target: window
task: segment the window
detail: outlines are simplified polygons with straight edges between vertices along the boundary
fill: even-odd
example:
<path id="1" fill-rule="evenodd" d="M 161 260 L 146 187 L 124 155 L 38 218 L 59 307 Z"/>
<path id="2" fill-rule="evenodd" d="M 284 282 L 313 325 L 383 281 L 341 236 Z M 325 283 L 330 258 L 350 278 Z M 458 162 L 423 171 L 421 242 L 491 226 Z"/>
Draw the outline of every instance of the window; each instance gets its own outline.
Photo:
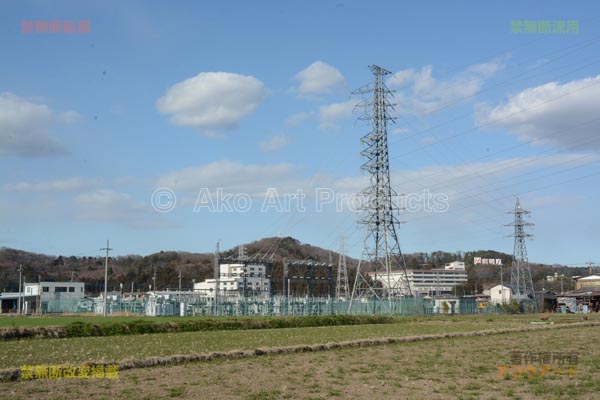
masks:
<path id="1" fill-rule="evenodd" d="M 69 287 L 69 291 L 70 293 L 74 293 L 75 291 L 75 287 Z"/>
<path id="2" fill-rule="evenodd" d="M 60 292 L 67 292 L 67 287 L 55 287 L 55 292 L 59 293 Z"/>
<path id="3" fill-rule="evenodd" d="M 45 292 L 49 292 L 49 288 L 48 286 L 44 286 L 43 288 L 42 286 L 42 291 Z"/>

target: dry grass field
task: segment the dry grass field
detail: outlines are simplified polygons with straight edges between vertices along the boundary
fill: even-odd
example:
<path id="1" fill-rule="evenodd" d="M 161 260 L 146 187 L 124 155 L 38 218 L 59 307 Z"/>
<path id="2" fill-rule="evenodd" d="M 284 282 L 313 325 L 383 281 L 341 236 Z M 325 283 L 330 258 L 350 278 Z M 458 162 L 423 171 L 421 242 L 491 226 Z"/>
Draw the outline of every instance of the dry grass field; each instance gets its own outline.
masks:
<path id="1" fill-rule="evenodd" d="M 117 380 L 87 379 L 54 379 L 6 382 L 0 384 L 4 398 L 19 399 L 43 398 L 56 399 L 77 399 L 88 397 L 99 399 L 306 399 L 569 399 L 600 399 L 600 327 L 572 327 L 471 337 L 445 338 L 425 341 L 339 349 L 316 352 L 255 356 L 232 360 L 217 360 L 162 367 L 122 370 Z M 148 335 L 127 337 L 25 340 L 1 343 L 3 356 L 7 345 L 22 344 L 13 349 L 13 356 L 22 357 L 1 361 L 4 366 L 18 365 L 27 358 L 29 351 L 50 351 L 55 359 L 34 358 L 30 361 L 62 363 L 79 361 L 71 356 L 59 356 L 51 349 L 56 346 L 65 354 L 69 354 L 69 347 L 76 349 L 79 340 L 96 339 L 105 341 L 101 348 L 119 346 L 106 360 L 125 359 L 133 353 L 127 344 L 115 344 L 120 340 L 135 339 L 151 347 L 152 340 L 160 340 L 166 350 L 170 342 L 189 341 L 186 335 L 196 335 L 197 345 L 193 351 L 316 343 L 367 338 L 412 335 L 420 333 L 455 332 L 511 327 L 525 324 L 525 317 L 496 319 L 432 320 L 421 322 L 370 326 L 307 328 L 236 332 L 207 332 Z M 578 359 L 571 376 L 557 373 L 566 368 L 558 365 L 544 376 L 520 377 L 499 374 L 497 366 L 510 365 L 510 353 L 515 351 L 548 352 L 578 352 Z M 140 358 L 157 353 L 170 353 L 157 350 L 139 354 Z M 183 354 L 179 343 L 171 354 Z M 205 335 L 216 335 L 207 342 L 202 342 Z M 90 346 L 101 346 L 97 343 L 85 342 Z M 117 357 L 120 348 L 123 357 Z M 31 348 L 33 343 L 42 347 Z"/>

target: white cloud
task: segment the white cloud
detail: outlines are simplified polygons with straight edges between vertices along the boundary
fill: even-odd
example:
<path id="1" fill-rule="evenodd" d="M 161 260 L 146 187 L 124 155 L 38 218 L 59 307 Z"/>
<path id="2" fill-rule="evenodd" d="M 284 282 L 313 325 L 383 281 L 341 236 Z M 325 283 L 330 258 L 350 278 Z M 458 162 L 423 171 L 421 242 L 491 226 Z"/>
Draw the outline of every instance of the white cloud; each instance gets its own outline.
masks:
<path id="1" fill-rule="evenodd" d="M 404 240 L 412 240 L 410 235 L 421 235 L 426 243 L 437 240 L 441 246 L 447 246 L 450 239 L 446 232 L 458 232 L 465 237 L 472 233 L 471 241 L 478 241 L 484 236 L 490 236 L 495 242 L 509 232 L 503 225 L 510 222 L 509 216 L 504 213 L 514 206 L 514 194 L 525 194 L 528 198 L 534 194 L 543 194 L 545 188 L 556 183 L 556 177 L 545 176 L 548 170 L 558 171 L 575 166 L 585 167 L 595 160 L 596 164 L 600 157 L 594 154 L 589 154 L 583 157 L 579 154 L 559 154 L 546 157 L 527 157 L 481 162 L 473 162 L 460 165 L 445 165 L 392 171 L 391 182 L 399 196 L 395 199 L 401 209 L 399 218 L 409 223 L 402 225 Z M 369 186 L 368 176 L 355 176 L 335 181 L 332 187 L 337 197 L 341 198 L 343 210 L 355 209 L 356 203 L 349 200 Z M 532 210 L 535 203 L 527 201 L 527 208 Z M 442 210 L 445 212 L 431 212 L 431 210 Z M 441 236 L 435 232 L 445 232 Z"/>
<path id="2" fill-rule="evenodd" d="M 174 85 L 167 90 L 164 96 L 157 100 L 157 109 L 162 113 L 172 115 L 171 120 L 175 125 L 197 128 L 210 133 L 214 130 L 226 130 L 236 128 L 242 118 L 256 111 L 264 96 L 264 84 L 255 77 L 223 72 L 204 72 Z"/>
<path id="3" fill-rule="evenodd" d="M 59 123 L 75 123 L 79 118 L 78 114 L 70 110 L 60 115 L 56 114 L 46 104 L 34 103 L 9 93 L 1 93 L 0 98 L 0 156 L 38 157 L 59 155 L 66 153 L 66 149 L 50 132 L 50 128 Z"/>
<path id="4" fill-rule="evenodd" d="M 592 161 L 598 161 L 598 157 L 592 154 L 587 155 L 575 154 L 558 154 L 556 155 L 522 157 L 481 162 L 474 162 L 457 165 L 445 166 L 432 166 L 409 172 L 405 174 L 399 173 L 396 177 L 398 183 L 404 182 L 410 185 L 409 181 L 423 185 L 455 191 L 469 187 L 479 188 L 480 192 L 493 188 L 496 179 L 512 176 L 522 175 L 525 171 L 542 170 L 566 164 L 570 166 L 579 165 L 584 165 Z"/>
<path id="5" fill-rule="evenodd" d="M 352 116 L 353 111 L 357 104 L 356 100 L 352 99 L 345 102 L 321 106 L 319 110 L 319 125 L 322 130 L 333 130 L 338 129 L 338 120 Z"/>
<path id="6" fill-rule="evenodd" d="M 296 91 L 302 96 L 322 95 L 331 93 L 344 87 L 345 83 L 345 79 L 338 69 L 328 64 L 321 61 L 317 61 L 295 75 L 295 80 L 301 81 Z"/>
<path id="7" fill-rule="evenodd" d="M 435 138 L 431 136 L 424 136 L 420 141 L 421 144 L 424 145 L 430 145 L 436 142 Z"/>
<path id="8" fill-rule="evenodd" d="M 4 184 L 1 189 L 8 192 L 62 192 L 77 191 L 89 188 L 101 183 L 101 180 L 92 180 L 79 177 L 72 177 L 74 178 L 69 178 L 45 181 L 27 182 L 21 182 L 9 184 Z"/>
<path id="9" fill-rule="evenodd" d="M 410 130 L 405 128 L 395 128 L 390 131 L 390 134 L 395 135 L 401 135 L 410 133 Z"/>
<path id="10" fill-rule="evenodd" d="M 436 80 L 432 76 L 432 66 L 426 66 L 421 69 L 421 71 L 418 71 L 412 74 L 413 78 L 412 80 L 413 84 L 413 93 L 418 96 L 421 96 L 427 99 L 433 99 L 436 97 L 433 92 L 436 87 Z"/>
<path id="11" fill-rule="evenodd" d="M 74 124 L 79 122 L 83 119 L 81 115 L 74 111 L 67 111 L 60 114 L 60 120 L 67 124 Z"/>
<path id="12" fill-rule="evenodd" d="M 300 125 L 306 121 L 314 117 L 315 113 L 313 112 L 301 112 L 292 115 L 285 120 L 284 125 L 286 127 L 294 127 Z"/>
<path id="13" fill-rule="evenodd" d="M 537 196 L 532 198 L 528 200 L 527 204 L 530 209 L 536 209 L 546 207 L 572 207 L 577 204 L 580 204 L 589 198 L 584 195 L 572 194 L 554 194 L 550 195 Z"/>
<path id="14" fill-rule="evenodd" d="M 501 129 L 515 135 L 522 141 L 529 141 L 536 145 L 544 145 L 561 148 L 580 149 L 600 149 L 600 141 L 590 141 L 598 137 L 600 129 L 600 120 L 598 120 L 598 104 L 600 104 L 600 75 L 594 77 L 571 81 L 563 84 L 552 82 L 535 87 L 527 89 L 517 94 L 509 96 L 507 102 L 492 108 L 485 105 L 479 105 L 477 111 L 477 121 L 480 127 L 492 129 Z"/>
<path id="15" fill-rule="evenodd" d="M 424 115 L 432 113 L 445 106 L 459 102 L 474 96 L 483 86 L 485 80 L 493 75 L 503 68 L 508 56 L 504 56 L 485 63 L 473 65 L 447 80 L 439 81 L 433 77 L 433 66 L 426 66 L 418 70 L 412 68 L 396 72 L 387 81 L 388 87 L 396 89 L 396 110 L 399 115 Z"/>
<path id="16" fill-rule="evenodd" d="M 587 165 L 600 160 L 600 156 L 593 154 L 572 154 L 568 153 L 543 156 L 520 157 L 482 162 L 473 162 L 455 165 L 437 165 L 408 170 L 391 170 L 391 180 L 393 187 L 397 189 L 398 193 L 417 193 L 426 188 L 432 191 L 447 193 L 453 200 L 468 198 L 486 193 L 502 194 L 503 190 L 511 192 L 520 176 L 527 172 L 538 171 L 546 171 L 550 168 L 561 168 Z M 346 193 L 357 193 L 366 188 L 369 183 L 367 175 L 340 179 L 333 184 L 336 190 Z"/>
<path id="17" fill-rule="evenodd" d="M 272 152 L 280 149 L 291 143 L 291 139 L 285 134 L 281 134 L 273 137 L 266 141 L 262 141 L 260 144 L 260 149 L 264 152 Z"/>
<path id="18" fill-rule="evenodd" d="M 158 178 L 156 183 L 157 187 L 167 187 L 173 190 L 191 193 L 195 195 L 200 189 L 207 188 L 211 191 L 218 188 L 234 193 L 245 193 L 253 196 L 262 194 L 270 187 L 294 191 L 300 187 L 302 180 L 296 177 L 299 167 L 292 164 L 284 163 L 263 165 L 251 164 L 246 164 L 230 161 L 218 161 L 209 164 L 181 169 L 165 174 Z"/>
<path id="19" fill-rule="evenodd" d="M 110 189 L 103 189 L 95 191 L 79 194 L 74 201 L 78 218 L 85 220 L 118 224 L 136 228 L 171 228 L 175 225 L 169 223 L 164 220 L 164 215 L 152 212 L 148 204 L 135 200 L 128 193 L 117 192 Z"/>
<path id="20" fill-rule="evenodd" d="M 498 72 L 500 69 L 504 68 L 504 63 L 511 56 L 507 55 L 502 57 L 498 58 L 486 63 L 476 64 L 471 66 L 467 68 L 467 73 L 472 73 L 481 76 L 482 78 L 486 78 L 491 76 Z"/>
<path id="21" fill-rule="evenodd" d="M 411 83 L 414 79 L 415 70 L 411 68 L 397 72 L 390 77 L 387 82 L 388 85 L 399 88 Z"/>

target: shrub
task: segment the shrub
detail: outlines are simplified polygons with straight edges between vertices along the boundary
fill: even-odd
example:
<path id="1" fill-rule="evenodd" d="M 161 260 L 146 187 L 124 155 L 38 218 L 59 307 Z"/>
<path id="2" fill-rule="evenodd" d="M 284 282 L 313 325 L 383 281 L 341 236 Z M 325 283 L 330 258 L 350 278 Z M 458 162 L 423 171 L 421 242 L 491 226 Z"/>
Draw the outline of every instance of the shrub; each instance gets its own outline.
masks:
<path id="1" fill-rule="evenodd" d="M 336 315 L 334 316 L 309 316 L 287 317 L 271 317 L 211 318 L 201 318 L 178 322 L 166 322 L 143 320 L 136 320 L 129 322 L 106 323 L 96 324 L 78 321 L 66 326 L 66 336 L 71 337 L 98 336 L 106 336 L 136 334 L 183 332 L 227 330 L 273 329 L 304 327 L 333 326 L 367 324 L 384 324 L 398 322 L 397 318 L 386 316 L 364 316 Z"/>

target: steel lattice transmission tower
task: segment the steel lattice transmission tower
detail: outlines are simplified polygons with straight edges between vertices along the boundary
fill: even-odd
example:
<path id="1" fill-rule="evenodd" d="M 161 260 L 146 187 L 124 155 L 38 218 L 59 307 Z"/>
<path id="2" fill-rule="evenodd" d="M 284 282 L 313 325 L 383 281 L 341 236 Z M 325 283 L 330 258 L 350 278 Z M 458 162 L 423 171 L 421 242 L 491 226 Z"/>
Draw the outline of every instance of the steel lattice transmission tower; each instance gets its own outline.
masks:
<path id="1" fill-rule="evenodd" d="M 511 271 L 511 280 L 510 285 L 512 293 L 518 301 L 535 301 L 535 296 L 531 273 L 529 266 L 525 239 L 533 236 L 524 229 L 534 225 L 523 218 L 531 213 L 522 208 L 518 197 L 517 197 L 514 210 L 507 212 L 514 215 L 514 222 L 506 226 L 514 226 L 514 233 L 509 236 L 514 237 L 514 244 L 513 259 Z"/>
<path id="2" fill-rule="evenodd" d="M 344 244 L 344 237 L 342 234 L 340 237 L 339 254 L 336 285 L 335 298 L 339 300 L 340 299 L 347 299 L 350 294 L 347 270 L 347 265 Z"/>
<path id="3" fill-rule="evenodd" d="M 375 82 L 352 93 L 364 95 L 364 99 L 358 106 L 365 107 L 365 114 L 359 118 L 370 122 L 371 130 L 361 140 L 364 147 L 360 155 L 366 160 L 360 168 L 370 176 L 369 186 L 361 193 L 364 214 L 359 222 L 366 227 L 366 233 L 353 287 L 349 310 L 353 302 L 360 298 L 368 298 L 380 302 L 389 312 L 393 312 L 391 299 L 411 295 L 406 272 L 406 267 L 397 236 L 396 229 L 400 226 L 396 215 L 399 209 L 394 202 L 397 198 L 397 193 L 391 188 L 388 151 L 388 123 L 394 123 L 395 119 L 392 114 L 394 107 L 390 100 L 394 96 L 384 83 L 384 77 L 391 72 L 373 64 L 370 68 L 375 78 Z"/>

